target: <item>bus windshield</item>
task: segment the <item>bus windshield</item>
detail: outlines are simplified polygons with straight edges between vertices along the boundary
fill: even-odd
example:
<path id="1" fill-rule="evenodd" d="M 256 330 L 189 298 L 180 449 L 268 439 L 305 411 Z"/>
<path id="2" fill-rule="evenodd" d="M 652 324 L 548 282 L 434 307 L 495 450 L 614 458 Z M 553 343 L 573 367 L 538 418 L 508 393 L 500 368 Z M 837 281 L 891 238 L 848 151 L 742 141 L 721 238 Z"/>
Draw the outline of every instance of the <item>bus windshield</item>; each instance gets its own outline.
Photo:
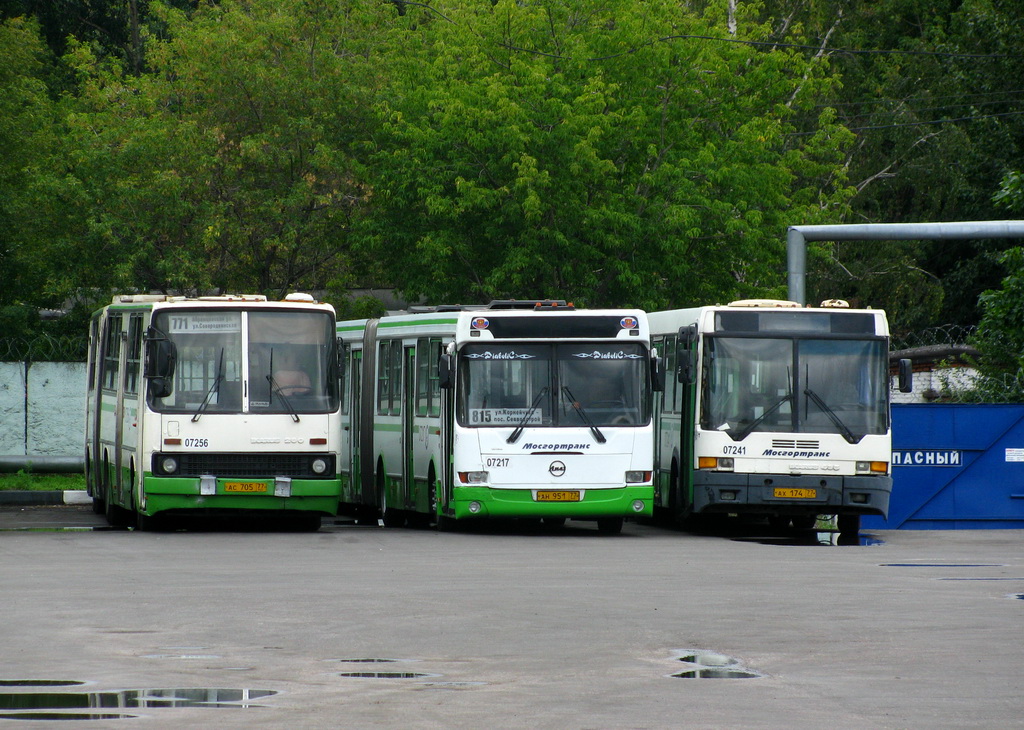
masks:
<path id="1" fill-rule="evenodd" d="M 475 344 L 464 346 L 461 356 L 458 403 L 459 423 L 465 426 L 630 426 L 646 424 L 650 418 L 647 352 L 642 345 L 634 343 L 559 343 L 555 344 Z"/>
<path id="2" fill-rule="evenodd" d="M 885 434 L 887 427 L 888 382 L 886 343 L 881 339 L 868 340 L 710 337 L 707 341 L 702 389 L 701 425 L 703 429 L 724 431 L 737 441 L 753 432 L 838 433 L 853 444 L 868 434 Z"/>
<path id="3" fill-rule="evenodd" d="M 322 413 L 336 410 L 338 398 L 334 364 L 334 332 L 330 315 L 324 312 L 298 311 L 194 310 L 163 310 L 154 316 L 153 325 L 175 344 L 177 358 L 170 396 L 150 399 L 153 409 L 161 412 L 190 414 L 255 412 L 268 413 Z"/>

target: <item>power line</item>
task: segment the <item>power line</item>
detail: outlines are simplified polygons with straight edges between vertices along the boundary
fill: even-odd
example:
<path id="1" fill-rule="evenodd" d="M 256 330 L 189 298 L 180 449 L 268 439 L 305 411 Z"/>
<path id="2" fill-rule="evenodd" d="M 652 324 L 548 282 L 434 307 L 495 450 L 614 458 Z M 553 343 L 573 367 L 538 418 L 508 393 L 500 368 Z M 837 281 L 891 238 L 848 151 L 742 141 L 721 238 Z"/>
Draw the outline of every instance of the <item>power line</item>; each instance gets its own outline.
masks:
<path id="1" fill-rule="evenodd" d="M 930 126 L 956 122 L 977 121 L 993 118 L 1024 115 L 1024 111 L 1010 112 L 941 119 L 927 121 L 899 123 L 853 127 L 844 127 L 852 132 L 869 131 L 909 127 Z M 784 136 L 807 136 L 818 134 L 820 130 L 806 132 L 796 132 L 788 133 Z"/>

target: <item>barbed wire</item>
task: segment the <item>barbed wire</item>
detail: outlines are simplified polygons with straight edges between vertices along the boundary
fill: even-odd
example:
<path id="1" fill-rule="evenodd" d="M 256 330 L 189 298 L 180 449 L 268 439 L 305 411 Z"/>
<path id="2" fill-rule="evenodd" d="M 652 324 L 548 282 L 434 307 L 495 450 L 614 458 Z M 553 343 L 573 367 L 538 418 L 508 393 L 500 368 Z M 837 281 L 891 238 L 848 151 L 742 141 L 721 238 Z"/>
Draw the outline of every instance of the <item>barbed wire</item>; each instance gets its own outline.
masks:
<path id="1" fill-rule="evenodd" d="M 934 345 L 965 345 L 969 344 L 977 330 L 977 326 L 970 326 L 951 324 L 945 324 L 913 332 L 903 333 L 894 333 L 891 338 L 891 350 L 901 350 Z"/>
<path id="2" fill-rule="evenodd" d="M 0 362 L 86 362 L 88 347 L 88 339 L 86 335 L 77 336 L 56 336 L 42 334 L 31 337 L 0 338 Z"/>
<path id="3" fill-rule="evenodd" d="M 987 375 L 976 373 L 967 381 L 955 380 L 948 375 L 938 374 L 940 386 L 937 391 L 926 392 L 924 396 L 927 401 L 933 403 L 978 404 L 1024 404 L 1024 368 L 1014 374 L 1006 373 L 995 375 Z"/>

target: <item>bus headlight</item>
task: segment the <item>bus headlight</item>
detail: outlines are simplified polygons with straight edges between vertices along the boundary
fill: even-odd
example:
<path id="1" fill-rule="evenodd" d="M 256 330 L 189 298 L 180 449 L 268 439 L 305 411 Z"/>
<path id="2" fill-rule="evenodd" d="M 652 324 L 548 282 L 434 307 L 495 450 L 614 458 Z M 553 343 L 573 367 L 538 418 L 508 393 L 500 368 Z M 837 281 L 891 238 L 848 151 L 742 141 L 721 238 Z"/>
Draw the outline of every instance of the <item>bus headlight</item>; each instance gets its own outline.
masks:
<path id="1" fill-rule="evenodd" d="M 489 476 L 488 471 L 469 471 L 465 472 L 458 472 L 459 479 L 464 484 L 480 484 L 487 483 Z"/>
<path id="2" fill-rule="evenodd" d="M 734 459 L 730 457 L 721 458 L 713 457 L 698 457 L 698 468 L 703 469 L 708 469 L 718 471 L 734 471 Z"/>
<path id="3" fill-rule="evenodd" d="M 327 461 L 321 457 L 317 457 L 311 463 L 311 468 L 314 473 L 320 475 L 325 474 L 328 469 Z"/>
<path id="4" fill-rule="evenodd" d="M 627 471 L 625 474 L 625 483 L 629 484 L 634 483 L 645 483 L 651 480 L 652 472 L 650 471 Z"/>
<path id="5" fill-rule="evenodd" d="M 166 474 L 172 474 L 176 472 L 178 468 L 178 462 L 176 458 L 168 455 L 161 460 L 160 464 L 162 471 Z"/>

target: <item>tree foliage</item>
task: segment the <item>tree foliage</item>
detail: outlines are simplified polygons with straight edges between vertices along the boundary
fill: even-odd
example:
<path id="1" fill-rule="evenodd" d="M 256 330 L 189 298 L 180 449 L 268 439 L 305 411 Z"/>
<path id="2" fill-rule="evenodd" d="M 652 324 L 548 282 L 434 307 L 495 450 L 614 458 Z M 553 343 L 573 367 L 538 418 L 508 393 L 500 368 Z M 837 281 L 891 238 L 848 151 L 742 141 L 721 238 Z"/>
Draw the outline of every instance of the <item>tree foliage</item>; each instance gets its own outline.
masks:
<path id="1" fill-rule="evenodd" d="M 796 108 L 807 109 L 835 79 L 826 65 L 783 50 L 768 52 L 731 41 L 717 6 L 700 15 L 684 11 L 675 3 L 612 2 L 576 9 L 557 3 L 457 2 L 445 5 L 444 16 L 413 6 L 406 11 L 407 33 L 389 97 L 379 106 L 382 136 L 370 164 L 376 175 L 377 207 L 371 221 L 370 251 L 389 257 L 405 290 L 437 300 L 475 300 L 514 296 L 560 296 L 592 304 L 631 304 L 653 307 L 783 291 L 779 265 L 787 222 L 840 218 L 849 195 L 842 169 L 843 148 L 851 139 L 827 111 L 814 120 L 806 136 L 794 136 Z M 765 27 L 744 17 L 744 37 L 762 38 Z"/>
<path id="2" fill-rule="evenodd" d="M 754 296 L 785 297 L 785 230 L 793 224 L 993 219 L 1021 211 L 1024 124 L 1013 79 L 1024 77 L 1020 35 L 1024 6 L 997 0 L 886 0 L 852 5 L 840 0 L 534 2 L 446 0 L 429 4 L 356 0 L 8 0 L 0 6 L 0 172 L 0 276 L 0 303 L 53 306 L 69 299 L 103 299 L 111 290 L 254 291 L 276 296 L 290 289 L 317 289 L 338 303 L 350 287 L 389 287 L 434 301 L 476 302 L 495 297 L 564 297 L 585 305 L 677 306 Z M 1001 254 L 1017 242 L 980 241 L 959 243 L 811 244 L 808 285 L 812 298 L 839 298 L 888 310 L 896 330 L 979 319 L 979 293 L 997 290 L 1013 261 Z"/>

